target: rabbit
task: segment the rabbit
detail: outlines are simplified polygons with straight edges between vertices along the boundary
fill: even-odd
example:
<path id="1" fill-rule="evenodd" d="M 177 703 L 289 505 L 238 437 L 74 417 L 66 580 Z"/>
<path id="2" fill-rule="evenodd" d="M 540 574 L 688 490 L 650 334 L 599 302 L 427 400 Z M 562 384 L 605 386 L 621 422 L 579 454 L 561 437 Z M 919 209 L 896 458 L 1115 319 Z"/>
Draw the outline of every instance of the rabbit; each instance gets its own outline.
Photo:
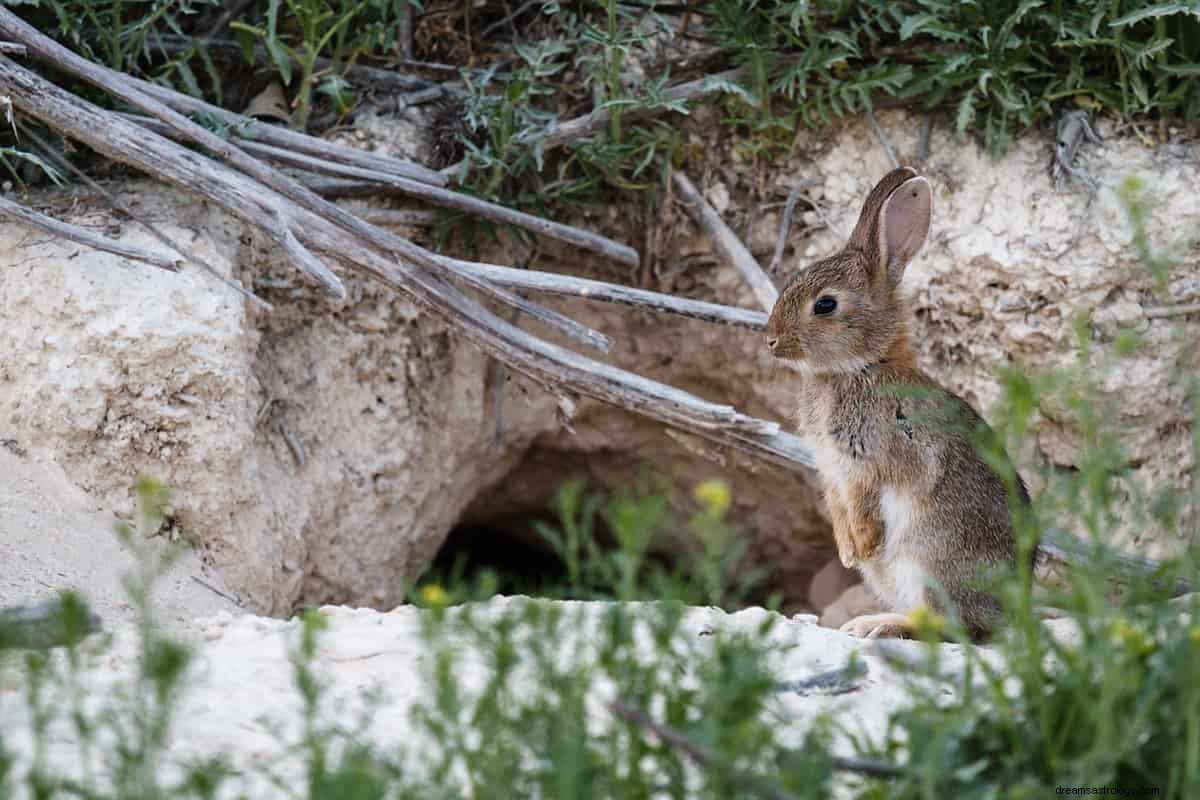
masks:
<path id="1" fill-rule="evenodd" d="M 771 355 L 797 363 L 801 377 L 798 433 L 811 449 L 829 507 L 838 554 L 844 566 L 858 568 L 868 587 L 890 612 L 851 618 L 840 630 L 861 637 L 912 637 L 911 612 L 923 606 L 943 614 L 954 614 L 974 640 L 986 637 L 1001 619 L 1000 603 L 978 581 L 987 571 L 1015 563 L 1016 547 L 1010 505 L 1010 486 L 979 455 L 971 439 L 989 429 L 968 403 L 938 385 L 916 365 L 906 307 L 899 288 L 906 266 L 925 242 L 930 224 L 933 197 L 929 181 L 910 168 L 897 168 L 883 177 L 870 193 L 847 244 L 839 253 L 808 266 L 787 283 L 771 311 L 765 335 Z M 1015 470 L 1009 469 L 1016 503 L 1029 503 L 1027 488 Z"/>

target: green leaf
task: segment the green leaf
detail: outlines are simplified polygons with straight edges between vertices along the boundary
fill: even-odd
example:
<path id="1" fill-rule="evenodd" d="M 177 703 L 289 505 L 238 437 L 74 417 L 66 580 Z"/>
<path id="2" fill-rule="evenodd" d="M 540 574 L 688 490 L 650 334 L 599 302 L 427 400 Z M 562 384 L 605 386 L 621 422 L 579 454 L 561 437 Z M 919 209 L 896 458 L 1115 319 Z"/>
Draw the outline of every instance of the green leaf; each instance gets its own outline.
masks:
<path id="1" fill-rule="evenodd" d="M 1187 63 L 1189 64 L 1171 65 L 1162 65 L 1159 69 L 1169 74 L 1183 76 L 1200 76 L 1200 64 L 1196 63 Z"/>
<path id="2" fill-rule="evenodd" d="M 290 86 L 292 79 L 292 63 L 285 48 L 277 39 L 269 38 L 264 38 L 264 44 L 279 74 L 284 85 Z"/>
<path id="3" fill-rule="evenodd" d="M 976 91 L 973 87 L 963 97 L 959 102 L 956 117 L 956 130 L 960 135 L 964 133 L 974 118 L 975 114 L 975 105 Z"/>
<path id="4" fill-rule="evenodd" d="M 1174 2 L 1170 3 L 1162 3 L 1135 10 L 1109 23 L 1110 27 L 1122 27 L 1132 25 L 1142 20 L 1172 15 L 1180 13 L 1188 13 L 1200 18 L 1200 2 Z"/>

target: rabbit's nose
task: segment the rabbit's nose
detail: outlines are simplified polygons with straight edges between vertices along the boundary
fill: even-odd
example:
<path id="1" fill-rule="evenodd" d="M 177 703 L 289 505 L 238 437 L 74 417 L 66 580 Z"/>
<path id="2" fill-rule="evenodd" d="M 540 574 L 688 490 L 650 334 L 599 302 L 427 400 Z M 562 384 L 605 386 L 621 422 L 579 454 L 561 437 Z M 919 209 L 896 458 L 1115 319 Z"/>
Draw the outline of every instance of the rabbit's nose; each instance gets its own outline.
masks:
<path id="1" fill-rule="evenodd" d="M 769 350 L 774 351 L 777 346 L 779 342 L 779 337 L 772 337 L 767 340 L 767 346 Z"/>

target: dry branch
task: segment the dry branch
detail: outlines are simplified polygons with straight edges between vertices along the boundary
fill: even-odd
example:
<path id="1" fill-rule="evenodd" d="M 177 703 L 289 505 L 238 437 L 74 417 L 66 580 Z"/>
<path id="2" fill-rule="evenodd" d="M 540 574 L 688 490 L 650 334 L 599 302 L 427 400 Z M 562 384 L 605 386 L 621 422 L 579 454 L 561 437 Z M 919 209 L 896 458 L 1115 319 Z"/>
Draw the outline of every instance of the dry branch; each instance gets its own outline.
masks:
<path id="1" fill-rule="evenodd" d="M 445 176 L 418 164 L 398 158 L 371 153 L 275 125 L 268 124 L 219 107 L 159 85 L 137 79 L 129 78 L 138 88 L 165 105 L 180 113 L 207 116 L 229 126 L 229 131 L 233 136 L 295 151 L 332 162 L 369 170 L 376 173 L 407 178 L 438 186 L 445 186 L 448 182 Z"/>
<path id="2" fill-rule="evenodd" d="M 61 169 L 73 175 L 103 197 L 110 207 L 141 226 L 162 244 L 177 254 L 184 262 L 195 265 L 235 291 L 261 310 L 269 312 L 273 307 L 234 280 L 227 277 L 190 249 L 176 243 L 156 226 L 134 211 L 130 205 L 99 184 L 43 139 L 25 123 L 17 121 L 17 129 L 42 151 L 42 155 Z"/>
<path id="3" fill-rule="evenodd" d="M 769 276 L 775 273 L 782 260 L 788 234 L 791 227 L 795 206 L 802 195 L 805 187 L 813 185 L 819 182 L 814 179 L 804 179 L 797 182 L 787 197 L 781 218 L 775 247 L 771 260 L 766 271 Z"/>
<path id="4" fill-rule="evenodd" d="M 769 313 L 772 309 L 778 297 L 778 290 L 754 257 L 737 236 L 724 222 L 716 211 L 708 203 L 684 173 L 675 170 L 672 175 L 673 186 L 693 220 L 709 237 L 728 264 L 735 268 L 749 285 L 759 304 Z"/>
<path id="5" fill-rule="evenodd" d="M 686 736 L 682 731 L 657 721 L 645 712 L 619 700 L 612 700 L 609 705 L 615 716 L 653 734 L 665 744 L 679 751 L 698 766 L 710 768 L 720 766 L 724 760 L 719 754 Z M 831 766 L 836 770 L 851 772 L 877 778 L 891 778 L 902 774 L 901 768 L 893 764 L 857 758 L 830 755 Z M 777 800 L 784 800 L 794 796 L 753 775 L 738 772 L 739 782 L 754 792 Z"/>
<path id="6" fill-rule="evenodd" d="M 796 470 L 811 463 L 799 438 L 779 431 L 777 423 L 755 419 L 681 391 L 589 359 L 533 337 L 503 321 L 446 283 L 436 272 L 445 268 L 433 255 L 402 238 L 388 235 L 358 220 L 344 224 L 345 211 L 323 201 L 315 202 L 292 183 L 236 150 L 226 155 L 255 176 L 229 170 L 119 117 L 96 108 L 9 61 L 0 59 L 0 84 L 21 110 L 104 154 L 207 198 L 260 228 L 276 224 L 272 213 L 281 206 L 295 236 L 309 248 L 326 254 L 407 293 L 458 327 L 463 336 L 512 368 L 540 382 L 642 413 L 660 421 Z M 0 8 L 0 29 L 38 47 L 29 48 L 75 74 L 80 69 L 41 36 Z M 324 213 L 315 213 L 290 201 L 274 187 L 299 195 Z M 191 123 L 147 103 L 170 121 L 185 127 Z M 137 92 L 125 92 L 137 102 L 147 102 Z M 417 265 L 397 267 L 397 256 Z M 112 77 L 99 75 L 108 84 Z"/>
<path id="7" fill-rule="evenodd" d="M 338 164 L 285 149 L 250 141 L 242 141 L 242 149 L 277 163 L 331 176 L 371 181 L 387 186 L 401 194 L 505 224 L 511 224 L 598 254 L 627 266 L 636 267 L 641 262 L 638 253 L 633 248 L 594 233 L 511 209 L 470 196 L 398 176 L 378 173 L 352 166 Z"/>
<path id="8" fill-rule="evenodd" d="M 668 313 L 682 317 L 755 330 L 764 330 L 767 317 L 765 313 L 718 304 L 681 298 L 666 294 L 593 280 L 548 272 L 507 267 L 438 256 L 458 272 L 468 272 L 502 286 L 548 294 L 620 304 L 646 311 Z"/>
<path id="9" fill-rule="evenodd" d="M 0 196 L 0 215 L 61 238 L 98 250 L 110 253 L 172 272 L 178 272 L 181 259 L 125 243 L 52 218 Z"/>

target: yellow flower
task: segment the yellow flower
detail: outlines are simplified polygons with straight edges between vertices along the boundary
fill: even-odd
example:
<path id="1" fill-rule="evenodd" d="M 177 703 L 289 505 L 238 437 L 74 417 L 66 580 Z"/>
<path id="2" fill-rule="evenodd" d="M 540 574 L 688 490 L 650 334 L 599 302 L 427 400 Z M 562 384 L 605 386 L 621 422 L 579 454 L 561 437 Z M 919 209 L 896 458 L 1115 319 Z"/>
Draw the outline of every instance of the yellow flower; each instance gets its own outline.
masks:
<path id="1" fill-rule="evenodd" d="M 696 500 L 704 505 L 709 512 L 719 516 L 727 511 L 731 503 L 731 496 L 729 488 L 723 481 L 712 479 L 701 482 L 693 488 L 693 495 Z"/>
<path id="2" fill-rule="evenodd" d="M 919 635 L 928 633 L 940 636 L 944 632 L 946 623 L 945 617 L 924 605 L 920 605 L 911 610 L 907 615 L 908 622 Z"/>
<path id="3" fill-rule="evenodd" d="M 1157 647 L 1156 641 L 1141 628 L 1131 624 L 1123 618 L 1118 618 L 1111 623 L 1110 630 L 1110 641 L 1116 646 L 1123 647 L 1135 655 L 1144 656 L 1153 652 Z"/>
<path id="4" fill-rule="evenodd" d="M 440 585 L 432 582 L 421 587 L 420 592 L 420 597 L 425 604 L 431 607 L 443 607 L 449 604 L 450 599 L 448 594 L 444 588 Z"/>
<path id="5" fill-rule="evenodd" d="M 1200 645 L 1200 626 L 1192 626 L 1188 632 L 1188 636 L 1191 642 L 1196 645 Z"/>

